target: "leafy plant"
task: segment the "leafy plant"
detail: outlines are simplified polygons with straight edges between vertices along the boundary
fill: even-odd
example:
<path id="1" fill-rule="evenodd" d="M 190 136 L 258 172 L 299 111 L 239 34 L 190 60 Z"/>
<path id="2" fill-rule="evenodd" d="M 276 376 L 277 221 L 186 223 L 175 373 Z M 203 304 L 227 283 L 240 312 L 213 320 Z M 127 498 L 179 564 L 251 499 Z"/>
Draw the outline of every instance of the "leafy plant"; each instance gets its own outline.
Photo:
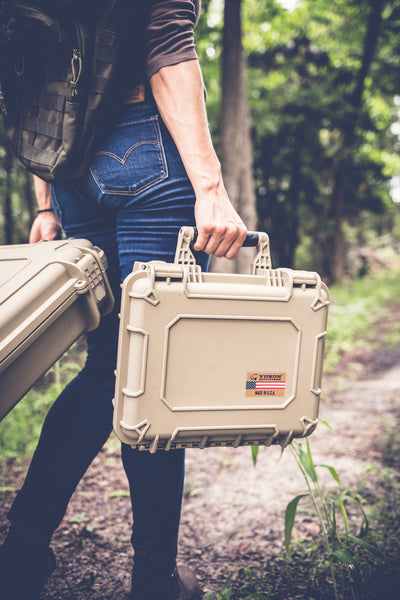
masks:
<path id="1" fill-rule="evenodd" d="M 339 600 L 335 563 L 338 562 L 346 568 L 351 584 L 358 583 L 362 580 L 362 575 L 357 557 L 357 553 L 353 551 L 353 547 L 360 546 L 374 556 L 383 559 L 384 555 L 378 546 L 353 535 L 350 531 L 349 520 L 346 504 L 351 501 L 358 507 L 361 515 L 361 532 L 367 533 L 369 524 L 367 516 L 362 506 L 362 497 L 351 490 L 341 490 L 340 485 L 340 480 L 335 468 L 329 465 L 315 465 L 312 455 L 310 444 L 307 437 L 305 452 L 300 442 L 293 442 L 289 448 L 304 478 L 309 493 L 296 496 L 287 506 L 285 514 L 285 550 L 289 559 L 292 550 L 291 537 L 298 505 L 302 498 L 310 497 L 320 525 L 322 538 L 325 548 L 325 557 L 328 562 L 335 600 Z M 317 468 L 323 468 L 328 470 L 338 486 L 332 497 L 325 495 L 321 487 Z"/>
<path id="2" fill-rule="evenodd" d="M 257 572 L 253 568 L 249 567 L 243 567 L 240 571 L 242 581 L 239 587 L 239 594 L 241 599 L 246 600 L 263 600 L 267 598 L 266 594 L 259 589 L 259 585 Z"/>
<path id="3" fill-rule="evenodd" d="M 117 489 L 119 490 L 116 490 L 107 494 L 107 499 L 112 499 L 121 498 L 130 497 L 130 495 L 129 491 L 123 490 Z"/>
<path id="4" fill-rule="evenodd" d="M 86 515 L 85 513 L 80 513 L 74 516 L 69 519 L 69 523 L 78 523 L 78 524 L 87 522 L 89 519 Z"/>
<path id="5" fill-rule="evenodd" d="M 232 571 L 227 578 L 223 586 L 219 592 L 214 592 L 208 595 L 204 600 L 231 600 L 232 596 L 232 589 L 230 585 L 231 580 L 236 571 Z"/>

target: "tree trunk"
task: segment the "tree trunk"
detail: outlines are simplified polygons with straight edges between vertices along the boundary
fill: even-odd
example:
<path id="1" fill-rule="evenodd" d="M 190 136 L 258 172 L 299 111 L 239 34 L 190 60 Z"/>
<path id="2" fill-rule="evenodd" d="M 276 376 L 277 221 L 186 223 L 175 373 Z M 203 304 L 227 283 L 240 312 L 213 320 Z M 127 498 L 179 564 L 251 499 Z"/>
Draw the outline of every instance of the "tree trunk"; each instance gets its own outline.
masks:
<path id="1" fill-rule="evenodd" d="M 6 245 L 11 245 L 13 241 L 14 223 L 12 211 L 12 200 L 11 196 L 12 188 L 12 156 L 11 152 L 7 146 L 6 151 L 4 164 L 6 173 L 6 185 L 4 203 L 4 229 L 5 241 Z"/>
<path id="2" fill-rule="evenodd" d="M 231 201 L 249 229 L 255 229 L 257 222 L 253 173 L 248 103 L 245 79 L 245 60 L 242 43 L 241 18 L 241 0 L 225 0 L 222 63 L 222 94 L 220 128 L 221 132 L 221 158 L 223 178 Z M 249 272 L 253 251 L 241 250 L 235 261 L 223 264 L 223 270 L 233 272 Z M 213 265 L 216 269 L 220 269 L 219 261 L 214 261 Z"/>
<path id="3" fill-rule="evenodd" d="M 332 238 L 333 244 L 333 251 L 331 255 L 329 270 L 329 279 L 333 282 L 341 280 L 344 273 L 344 246 L 343 223 L 343 219 L 345 204 L 345 196 L 348 183 L 348 158 L 340 159 L 337 167 L 335 181 L 332 196 L 331 213 L 333 213 L 333 234 Z"/>
<path id="4" fill-rule="evenodd" d="M 285 250 L 282 265 L 292 268 L 294 267 L 295 255 L 296 249 L 299 243 L 299 217 L 300 191 L 302 187 L 301 176 L 301 147 L 296 143 L 293 148 L 291 160 L 291 178 L 290 187 L 288 191 L 287 198 L 291 212 L 287 216 L 287 221 L 283 224 L 279 224 L 285 238 L 284 246 Z M 303 135 L 300 129 L 295 137 L 299 140 L 303 139 Z"/>
<path id="5" fill-rule="evenodd" d="M 35 202 L 32 185 L 32 176 L 27 170 L 25 173 L 24 190 L 24 194 L 27 208 L 29 217 L 29 227 L 30 229 L 35 218 Z"/>
<path id="6" fill-rule="evenodd" d="M 330 213 L 334 223 L 332 240 L 333 244 L 330 263 L 330 281 L 337 281 L 342 279 L 344 271 L 344 239 L 342 226 L 349 179 L 349 171 L 351 159 L 351 150 L 356 138 L 356 127 L 361 110 L 366 79 L 377 47 L 382 21 L 382 14 L 387 0 L 374 0 L 371 4 L 371 8 L 369 13 L 364 41 L 362 63 L 357 76 L 357 81 L 350 100 L 353 110 L 353 119 L 344 132 L 344 139 L 342 155 L 337 164 L 334 186 L 332 196 Z"/>

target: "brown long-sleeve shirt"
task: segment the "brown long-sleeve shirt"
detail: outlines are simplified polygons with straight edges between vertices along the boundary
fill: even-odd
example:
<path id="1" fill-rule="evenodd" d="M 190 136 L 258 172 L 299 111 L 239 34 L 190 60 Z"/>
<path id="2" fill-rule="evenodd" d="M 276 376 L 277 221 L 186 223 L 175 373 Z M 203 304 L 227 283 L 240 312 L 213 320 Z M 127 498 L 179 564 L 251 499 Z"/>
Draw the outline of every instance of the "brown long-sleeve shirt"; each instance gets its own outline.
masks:
<path id="1" fill-rule="evenodd" d="M 147 79 L 161 68 L 197 58 L 193 35 L 194 29 L 197 23 L 200 11 L 200 0 L 150 0 L 152 5 L 148 16 L 146 27 L 146 47 L 145 70 Z"/>
<path id="2" fill-rule="evenodd" d="M 197 59 L 197 55 L 194 42 L 194 29 L 197 23 L 200 11 L 201 0 L 142 0 L 145 7 L 144 22 L 140 19 L 133 24 L 132 35 L 130 41 L 130 49 L 125 57 L 123 70 L 127 73 L 128 85 L 145 83 L 148 79 L 162 67 L 180 63 L 184 61 Z M 125 0 L 131 3 L 135 0 Z"/>

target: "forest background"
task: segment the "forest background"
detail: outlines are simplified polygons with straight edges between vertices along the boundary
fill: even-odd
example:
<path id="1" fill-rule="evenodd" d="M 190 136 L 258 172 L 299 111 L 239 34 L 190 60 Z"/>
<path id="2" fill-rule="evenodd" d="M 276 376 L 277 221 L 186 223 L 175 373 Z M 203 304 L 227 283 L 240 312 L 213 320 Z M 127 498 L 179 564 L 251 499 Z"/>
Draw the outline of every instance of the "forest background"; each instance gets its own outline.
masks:
<path id="1" fill-rule="evenodd" d="M 249 228 L 269 232 L 273 265 L 315 270 L 330 284 L 333 300 L 329 319 L 327 365 L 331 373 L 339 363 L 342 370 L 372 342 L 370 331 L 379 324 L 379 348 L 394 357 L 400 348 L 400 323 L 381 324 L 384 316 L 398 313 L 400 285 L 400 163 L 400 0 L 202 0 L 202 15 L 196 31 L 196 42 L 207 90 L 207 104 L 211 131 L 221 162 L 229 194 Z M 82 363 L 83 348 L 80 342 L 50 371 L 36 389 L 0 425 L 0 500 L 16 491 L 3 482 L 3 473 L 14 473 L 33 450 L 44 415 L 64 383 L 76 373 Z M 0 122 L 0 244 L 26 243 L 36 210 L 31 177 L 8 152 Z M 375 555 L 381 572 L 398 573 L 400 550 L 398 527 L 392 527 L 400 500 L 399 460 L 400 438 L 397 426 L 400 410 L 395 419 L 385 425 L 385 447 L 396 473 L 377 493 L 375 506 L 384 506 L 378 519 L 384 524 L 374 542 L 396 538 L 384 561 Z M 294 587 L 298 584 L 297 569 L 309 565 L 314 577 L 326 562 L 318 548 L 304 548 L 292 570 L 284 556 L 281 574 L 285 579 L 291 572 Z M 215 260 L 214 269 L 248 270 L 249 257 L 243 251 L 234 265 Z M 233 598 L 267 598 L 265 584 L 259 595 L 248 587 L 248 572 L 244 590 Z M 217 598 L 230 598 L 228 584 Z M 318 555 L 317 563 L 309 558 L 314 550 Z M 357 597 L 352 584 L 348 597 Z M 309 592 L 307 599 L 324 595 Z M 295 592 L 286 597 L 305 598 Z M 374 356 L 369 354 L 369 368 Z"/>
<path id="2" fill-rule="evenodd" d="M 395 244 L 399 241 L 400 171 L 400 34 L 400 0 L 225 0 L 203 0 L 202 16 L 196 32 L 197 47 L 205 79 L 210 126 L 221 160 L 227 188 L 247 225 L 269 232 L 275 265 L 312 269 L 319 272 L 330 282 L 340 280 L 346 273 L 354 277 L 369 268 L 365 247 L 382 243 Z M 0 244 L 25 243 L 35 212 L 31 178 L 5 148 L 4 132 L 0 128 Z M 348 251 L 355 246 L 360 250 L 356 256 Z"/>

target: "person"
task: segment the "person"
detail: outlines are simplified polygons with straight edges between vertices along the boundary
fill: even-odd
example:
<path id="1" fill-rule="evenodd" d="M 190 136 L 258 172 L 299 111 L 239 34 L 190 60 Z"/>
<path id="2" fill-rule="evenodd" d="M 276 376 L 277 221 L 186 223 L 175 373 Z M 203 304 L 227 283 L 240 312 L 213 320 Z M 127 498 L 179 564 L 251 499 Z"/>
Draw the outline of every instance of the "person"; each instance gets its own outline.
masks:
<path id="1" fill-rule="evenodd" d="M 200 0 L 151 0 L 143 29 L 143 60 L 133 61 L 124 104 L 118 108 L 118 121 L 109 135 L 99 146 L 90 167 L 83 176 L 71 181 L 51 185 L 35 177 L 35 186 L 39 211 L 31 229 L 30 242 L 56 239 L 61 228 L 67 236 L 86 238 L 104 250 L 109 264 L 108 273 L 115 298 L 115 308 L 87 338 L 87 358 L 83 369 L 63 391 L 49 411 L 23 486 L 17 495 L 9 512 L 10 528 L 0 552 L 0 596 L 6 600 L 36 600 L 55 564 L 49 545 L 53 533 L 61 522 L 70 498 L 82 476 L 109 436 L 112 428 L 112 404 L 117 347 L 120 282 L 130 273 L 134 261 L 163 260 L 173 262 L 178 232 L 182 225 L 197 225 L 198 237 L 194 247 L 198 263 L 206 270 L 210 254 L 233 260 L 245 239 L 246 228 L 230 201 L 223 182 L 220 164 L 212 144 L 206 114 L 204 85 L 193 39 L 193 32 L 199 16 Z M 199 589 L 192 573 L 185 567 L 176 567 L 177 544 L 184 476 L 184 450 L 141 452 L 122 443 L 122 461 L 129 482 L 133 514 L 132 543 L 135 555 L 129 600 L 185 600 L 199 598 Z"/>

